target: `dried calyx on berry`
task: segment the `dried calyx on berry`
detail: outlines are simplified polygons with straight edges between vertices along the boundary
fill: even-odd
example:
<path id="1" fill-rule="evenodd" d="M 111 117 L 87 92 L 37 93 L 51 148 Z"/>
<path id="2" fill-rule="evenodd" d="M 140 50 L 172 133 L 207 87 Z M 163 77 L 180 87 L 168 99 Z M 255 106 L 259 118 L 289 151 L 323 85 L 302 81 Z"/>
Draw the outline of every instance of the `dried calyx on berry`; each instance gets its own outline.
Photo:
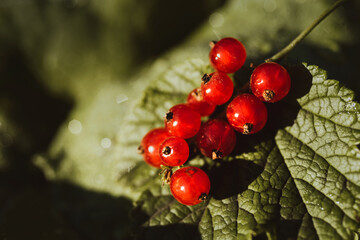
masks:
<path id="1" fill-rule="evenodd" d="M 182 138 L 174 136 L 172 136 L 162 141 L 164 142 L 160 145 L 159 152 L 159 153 L 161 160 L 162 165 L 174 167 L 183 165 L 187 160 L 189 156 L 189 147 L 186 141 Z"/>
<path id="2" fill-rule="evenodd" d="M 170 122 L 173 118 L 173 113 L 169 111 L 168 113 L 167 111 L 165 118 L 167 122 Z"/>
<path id="3" fill-rule="evenodd" d="M 251 76 L 250 81 L 250 86 L 253 93 L 256 96 L 261 100 L 267 102 L 276 102 L 280 100 L 286 96 L 290 90 L 291 85 L 291 81 L 290 76 L 285 68 L 278 64 L 274 62 L 268 62 L 262 64 L 255 68 Z"/>
<path id="4" fill-rule="evenodd" d="M 230 154 L 233 150 L 235 146 L 236 142 L 236 136 L 234 131 L 229 124 L 225 121 L 217 119 L 211 119 L 202 125 L 196 139 L 198 148 L 204 156 L 208 157 L 214 159 L 212 160 L 220 159 Z"/>
<path id="5" fill-rule="evenodd" d="M 269 102 L 273 99 L 274 99 L 275 94 L 273 90 L 268 89 L 264 90 L 264 91 L 262 95 L 264 100 L 268 102 Z"/>
<path id="6" fill-rule="evenodd" d="M 165 155 L 169 155 L 171 152 L 171 148 L 168 146 L 167 146 L 163 149 L 162 153 Z"/>
<path id="7" fill-rule="evenodd" d="M 204 74 L 202 78 L 201 89 L 202 96 L 204 100 L 205 101 L 215 105 L 220 105 L 226 103 L 231 97 L 233 93 L 234 86 L 232 80 L 227 74 L 220 72 L 214 72 L 210 74 Z"/>
<path id="8" fill-rule="evenodd" d="M 245 123 L 243 126 L 243 134 L 247 134 L 246 135 L 251 133 L 253 128 L 253 124 L 251 123 Z"/>
<path id="9" fill-rule="evenodd" d="M 203 201 L 207 200 L 208 196 L 206 193 L 201 193 L 201 194 L 198 199 L 198 200 Z"/>
<path id="10" fill-rule="evenodd" d="M 253 134 L 261 130 L 265 126 L 267 119 L 267 110 L 265 104 L 252 94 L 245 93 L 241 94 L 233 99 L 228 106 L 226 114 L 229 124 L 237 131 L 244 134 Z"/>
<path id="11" fill-rule="evenodd" d="M 210 180 L 208 176 L 204 171 L 199 168 L 188 166 L 190 167 L 179 168 L 172 176 L 170 182 L 170 189 L 175 199 L 179 202 L 185 205 L 194 205 L 200 203 L 205 200 L 206 200 L 210 191 Z"/>
<path id="12" fill-rule="evenodd" d="M 201 122 L 201 117 L 199 113 L 189 106 L 185 104 L 179 104 L 174 106 L 166 113 L 165 120 L 165 127 L 169 134 L 175 136 L 180 137 L 186 139 L 195 136 L 200 128 Z"/>
<path id="13" fill-rule="evenodd" d="M 206 73 L 205 73 L 202 78 L 202 80 L 204 83 L 205 84 L 210 81 L 211 77 L 211 75 L 210 75 Z"/>
<path id="14" fill-rule="evenodd" d="M 155 128 L 148 132 L 143 138 L 139 147 L 138 148 L 138 153 L 142 155 L 145 161 L 145 162 L 154 167 L 159 168 L 160 168 L 161 163 L 161 159 L 158 153 L 159 152 L 159 148 L 162 142 L 169 137 L 170 137 L 170 134 L 163 128 Z"/>
<path id="15" fill-rule="evenodd" d="M 217 150 L 213 150 L 212 153 L 212 159 L 214 160 L 221 159 L 223 157 L 223 153 L 221 151 Z"/>

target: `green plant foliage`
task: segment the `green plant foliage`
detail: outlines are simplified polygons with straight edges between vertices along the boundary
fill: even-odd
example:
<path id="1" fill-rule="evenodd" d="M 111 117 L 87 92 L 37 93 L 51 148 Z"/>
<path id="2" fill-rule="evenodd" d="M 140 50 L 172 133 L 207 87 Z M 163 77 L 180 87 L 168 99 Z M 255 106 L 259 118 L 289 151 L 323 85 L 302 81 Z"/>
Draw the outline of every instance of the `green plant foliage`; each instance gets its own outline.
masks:
<path id="1" fill-rule="evenodd" d="M 164 113 L 173 105 L 185 101 L 188 92 L 199 85 L 202 74 L 211 71 L 207 64 L 208 42 L 227 36 L 239 38 L 246 46 L 248 58 L 243 70 L 234 75 L 235 85 L 241 87 L 248 79 L 250 61 L 258 64 L 289 42 L 331 3 L 326 0 L 319 1 L 301 0 L 228 0 L 222 8 L 215 9 L 223 4 L 223 0 L 178 2 L 117 0 L 23 1 L 5 0 L 0 6 L 0 63 L 0 72 L 6 72 L 1 80 L 0 115 L 0 168 L 7 171 L 9 163 L 13 165 L 11 174 L 3 178 L 2 193 L 5 197 L 0 210 L 0 235 L 4 238 L 12 237 L 2 233 L 3 222 L 7 222 L 16 234 L 25 226 L 35 230 L 29 233 L 30 238 L 44 233 L 43 229 L 48 228 L 49 233 L 58 233 L 40 222 L 50 222 L 46 215 L 37 214 L 33 207 L 23 208 L 17 206 L 39 202 L 38 198 L 46 196 L 41 212 L 52 214 L 55 210 L 67 230 L 87 239 L 124 239 L 133 223 L 133 233 L 141 239 L 199 239 L 237 239 L 258 237 L 313 239 L 352 238 L 358 229 L 359 195 L 356 185 L 359 181 L 357 158 L 357 104 L 352 102 L 352 93 L 339 86 L 338 82 L 328 80 L 316 67 L 289 67 L 294 86 L 288 100 L 269 107 L 269 121 L 266 128 L 256 136 L 239 136 L 236 151 L 219 165 L 208 165 L 211 161 L 195 155 L 189 164 L 202 167 L 211 174 L 212 186 L 212 198 L 208 202 L 192 207 L 186 207 L 173 200 L 167 187 L 161 187 L 157 169 L 149 167 L 135 151 L 146 131 L 163 124 Z M 287 58 L 288 62 L 308 61 L 322 66 L 354 89 L 359 89 L 358 72 L 354 65 L 357 58 L 357 21 L 350 13 L 355 3 L 348 8 L 339 9 L 318 26 Z M 31 185 L 37 190 L 30 194 L 23 194 L 19 182 Z M 33 226 L 25 218 L 16 219 L 30 208 L 34 216 Z M 47 186 L 38 190 L 38 177 L 35 181 L 28 181 L 39 174 Z M 128 211 L 135 200 L 135 207 L 131 215 L 133 222 L 128 219 Z M 16 143 L 9 148 L 6 144 L 9 138 Z M 79 128 L 74 130 L 70 124 L 74 119 Z M 334 180 L 323 176 L 338 177 L 337 186 Z M 309 74 L 314 83 L 310 90 Z M 26 176 L 35 169 L 37 175 Z M 9 211 L 6 203 L 14 203 Z M 39 190 L 47 193 L 38 197 Z M 53 227 L 60 226 L 56 220 Z M 54 96 L 60 98 L 50 102 Z M 22 171 L 26 165 L 30 170 Z"/>
<path id="2" fill-rule="evenodd" d="M 62 89 L 61 84 L 76 92 L 70 94 L 75 100 L 73 107 L 51 143 L 48 154 L 36 159 L 36 163 L 44 170 L 48 179 L 69 181 L 84 188 L 107 192 L 115 196 L 122 195 L 136 200 L 138 193 L 128 188 L 128 184 L 118 184 L 118 176 L 129 171 L 139 159 L 134 150 L 150 127 L 163 125 L 161 119 L 168 108 L 174 104 L 185 100 L 187 92 L 190 88 L 199 86 L 199 76 L 208 70 L 203 70 L 199 73 L 193 74 L 179 64 L 190 58 L 200 58 L 202 62 L 207 62 L 208 48 L 207 43 L 223 36 L 231 36 L 239 38 L 245 45 L 248 53 L 248 62 L 258 63 L 273 52 L 282 47 L 306 26 L 329 4 L 321 1 L 314 3 L 307 0 L 295 2 L 283 0 L 273 1 L 266 0 L 250 1 L 240 1 L 234 0 L 228 2 L 220 9 L 212 13 L 199 29 L 185 41 L 130 77 L 120 75 L 111 66 L 127 67 L 128 63 L 123 64 L 120 58 L 127 58 L 128 54 L 113 54 L 119 52 L 118 47 L 128 42 L 120 42 L 112 47 L 119 33 L 106 27 L 104 39 L 111 39 L 108 46 L 102 40 L 95 44 L 97 48 L 77 48 L 87 36 L 86 34 L 73 45 L 51 44 L 45 54 L 44 59 L 59 59 L 55 69 L 45 65 L 54 61 L 45 61 L 42 77 L 47 80 L 46 84 L 57 90 Z M 309 36 L 302 46 L 308 52 L 307 59 L 317 62 L 326 62 L 321 54 L 315 54 L 308 49 L 314 49 L 313 42 L 323 47 L 318 52 L 331 50 L 332 54 L 342 54 L 340 43 L 354 44 L 349 29 L 340 27 L 345 24 L 342 17 L 334 18 L 338 12 L 333 14 Z M 134 114 L 133 107 L 143 95 L 143 90 L 149 85 L 146 95 L 150 95 L 160 89 L 169 94 L 154 100 L 153 104 L 164 103 L 144 113 L 136 108 Z M 122 25 L 121 19 L 126 18 L 108 5 L 95 8 L 96 1 L 91 1 L 91 4 L 77 10 L 85 11 L 92 7 L 101 13 L 101 19 L 107 20 L 120 16 L 116 23 Z M 82 133 L 72 134 L 68 128 L 69 122 L 74 119 L 82 123 Z M 100 58 L 86 58 L 95 61 L 96 65 L 89 64 L 80 57 L 88 54 L 101 55 L 110 60 L 104 61 Z M 144 117 L 148 125 L 139 124 L 131 125 L 131 120 L 137 121 L 137 116 Z M 80 32 L 75 28 L 60 28 L 67 32 L 66 37 Z M 75 71 L 66 71 L 66 77 L 58 73 L 64 69 L 64 61 Z M 103 148 L 100 144 L 103 138 L 111 140 L 111 148 Z M 182 75 L 187 75 L 190 82 L 176 83 Z M 167 81 L 163 84 L 156 79 L 163 79 L 167 73 Z M 168 69 L 177 72 L 177 76 L 170 75 Z M 26 35 L 22 39 L 29 41 L 34 38 Z M 110 55 L 105 54 L 104 48 L 112 50 Z M 299 58 L 295 49 L 292 60 Z M 74 48 L 86 54 L 75 54 Z M 124 101 L 118 104 L 116 99 L 123 97 Z M 158 39 L 161 44 L 168 38 Z M 58 52 L 71 56 L 57 55 Z M 132 147 L 125 146 L 130 143 L 134 143 Z M 126 0 L 130 4 L 137 4 L 132 1 Z M 84 25 L 89 22 L 82 19 Z M 180 17 L 181 24 L 186 24 Z M 109 36 L 114 31 L 116 36 Z M 242 77 L 237 83 L 239 87 L 241 81 Z M 175 25 L 171 30 L 178 29 Z M 297 11 L 302 14 L 292 14 Z M 235 79 L 240 78 L 235 73 Z M 152 99 L 156 96 L 147 96 Z M 69 81 L 67 85 L 63 80 Z M 109 14 L 106 10 L 112 10 Z M 303 53 L 304 49 L 298 51 Z"/>
<path id="3" fill-rule="evenodd" d="M 306 66 L 312 77 L 312 85 L 309 92 L 298 100 L 300 109 L 292 126 L 278 131 L 272 140 L 256 142 L 255 138 L 250 138 L 249 142 L 254 142 L 253 152 L 237 153 L 220 164 L 213 165 L 210 169 L 205 166 L 212 180 L 212 197 L 208 201 L 192 207 L 181 205 L 169 195 L 167 187 L 161 188 L 158 180 L 148 184 L 146 189 L 140 196 L 133 214 L 140 217 L 141 230 L 139 238 L 145 238 L 171 230 L 173 236 L 182 238 L 182 228 L 187 228 L 198 234 L 204 239 L 250 239 L 256 235 L 265 234 L 269 237 L 290 237 L 302 239 L 354 239 L 359 230 L 360 190 L 359 182 L 360 166 L 359 151 L 356 146 L 360 141 L 359 104 L 353 101 L 353 92 L 340 85 L 338 81 L 326 79 L 326 72 L 315 66 Z M 160 109 L 168 105 L 163 99 L 166 94 L 175 94 L 177 90 L 167 91 L 168 85 L 161 81 L 149 89 L 135 112 L 147 112 L 146 116 L 153 116 L 152 121 L 161 122 L 161 115 L 152 111 L 154 103 Z M 173 75 L 178 78 L 172 82 L 174 89 L 188 82 L 187 77 L 179 77 L 173 69 L 163 76 Z M 137 114 L 135 125 L 153 127 Z M 202 69 L 190 61 L 183 66 L 193 66 L 193 69 Z M 266 135 L 269 129 L 264 129 Z M 163 87 L 156 90 L 159 85 Z M 241 137 L 239 141 L 246 139 Z"/>

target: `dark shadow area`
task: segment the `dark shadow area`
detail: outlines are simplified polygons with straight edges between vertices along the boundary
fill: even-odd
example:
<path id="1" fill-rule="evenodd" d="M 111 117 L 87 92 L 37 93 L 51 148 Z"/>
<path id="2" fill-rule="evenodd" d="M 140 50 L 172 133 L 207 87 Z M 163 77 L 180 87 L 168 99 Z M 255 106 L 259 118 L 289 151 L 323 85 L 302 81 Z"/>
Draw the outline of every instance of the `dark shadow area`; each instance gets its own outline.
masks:
<path id="1" fill-rule="evenodd" d="M 249 161 L 238 160 L 234 160 L 230 162 L 222 162 L 220 166 L 213 169 L 209 173 L 211 184 L 211 191 L 210 193 L 215 199 L 222 200 L 241 193 L 247 189 L 249 184 L 255 180 L 259 176 L 263 170 L 261 167 Z"/>
<path id="2" fill-rule="evenodd" d="M 11 171 L 10 176 L 0 172 L 0 193 L 2 197 L 0 199 L 0 238 L 12 240 L 31 239 L 48 240 L 46 239 L 59 240 L 67 239 L 70 240 L 79 240 L 83 239 L 74 228 L 70 226 L 61 214 L 52 203 L 53 199 L 51 195 L 51 186 L 42 179 L 34 180 L 35 174 L 30 177 L 28 173 L 26 177 L 19 175 L 18 179 L 14 179 L 15 173 Z"/>
<path id="3" fill-rule="evenodd" d="M 357 144 L 356 146 L 360 151 L 360 144 Z"/>
<path id="4" fill-rule="evenodd" d="M 291 78 L 291 83 L 292 85 L 290 91 L 286 97 L 280 101 L 275 103 L 265 103 L 268 111 L 268 120 L 266 125 L 262 131 L 263 135 L 265 131 L 267 135 L 275 135 L 278 130 L 293 125 L 294 121 L 296 118 L 300 109 L 300 105 L 297 101 L 297 99 L 302 97 L 308 93 L 312 85 L 312 76 L 306 68 L 302 65 L 287 65 L 283 66 L 288 70 Z"/>
<path id="5" fill-rule="evenodd" d="M 180 1 L 157 0 L 153 1 L 141 0 L 137 0 L 143 7 L 147 9 L 149 14 L 146 17 L 147 27 L 146 31 L 135 33 L 133 38 L 137 46 L 136 55 L 137 60 L 141 62 L 148 58 L 150 59 L 162 54 L 165 51 L 177 45 L 201 25 L 214 10 L 222 6 L 227 0 L 208 1 L 204 0 L 194 1 L 190 0 Z"/>
<path id="6" fill-rule="evenodd" d="M 268 240 L 268 236 L 267 238 L 266 233 L 261 233 L 255 236 L 254 237 L 253 239 L 256 240 Z"/>
<path id="7" fill-rule="evenodd" d="M 297 238 L 297 234 L 299 231 L 302 221 L 300 220 L 285 220 L 283 219 L 278 222 L 277 223 L 277 230 L 276 228 L 277 235 L 279 240 L 284 239 L 295 239 Z"/>
<path id="8" fill-rule="evenodd" d="M 144 227 L 139 230 L 139 235 L 135 237 L 135 235 L 134 237 L 128 239 L 145 240 L 166 240 L 170 239 L 179 240 L 196 240 L 201 239 L 201 237 L 198 231 L 198 226 L 182 224 L 173 224 L 175 225 L 160 226 L 148 227 Z"/>
<path id="9" fill-rule="evenodd" d="M 360 68 L 354 67 L 360 64 L 357 53 L 360 52 L 360 48 L 359 44 L 352 45 L 343 43 L 340 47 L 341 49 L 336 52 L 334 52 L 326 48 L 319 46 L 308 45 L 303 43 L 296 47 L 289 55 L 284 61 L 291 62 L 305 62 L 311 65 L 316 65 L 328 72 L 327 73 L 328 79 L 334 79 L 339 81 L 343 85 L 355 92 L 360 92 L 360 84 L 357 80 L 360 73 Z"/>
<path id="10" fill-rule="evenodd" d="M 90 191 L 66 182 L 57 182 L 53 188 L 53 203 L 56 208 L 63 216 L 67 223 L 81 235 L 85 239 L 110 239 L 125 239 L 130 233 L 131 222 L 129 220 L 129 213 L 132 208 L 132 202 L 124 197 L 114 197 L 108 194 L 104 193 Z"/>
<path id="11" fill-rule="evenodd" d="M 79 239 L 77 235 L 72 229 L 68 228 L 66 223 L 52 205 L 49 185 L 40 169 L 34 166 L 31 161 L 33 155 L 47 150 L 60 125 L 67 116 L 73 105 L 70 100 L 53 95 L 44 87 L 30 67 L 21 50 L 13 45 L 2 45 L 0 52 L 0 104 L 1 114 L 5 121 L 0 129 L 0 146 L 2 166 L 0 172 L 0 238 L 5 239 L 27 239 L 31 238 L 42 239 Z"/>
<path id="12" fill-rule="evenodd" d="M 110 2 L 114 8 L 110 12 L 107 8 L 97 11 L 93 8 L 98 5 L 86 0 L 82 1 L 66 0 L 55 1 L 35 0 L 25 4 L 31 5 L 28 12 L 21 17 L 12 14 L 6 7 L 12 6 L 11 0 L 5 0 L 9 1 L 2 11 L 0 4 L 0 12 L 5 16 L 9 29 L 5 38 L 10 42 L 15 42 L 20 45 L 26 45 L 25 49 L 32 60 L 41 61 L 57 42 L 53 38 L 58 36 L 62 51 L 59 55 L 60 62 L 64 65 L 61 69 L 69 72 L 74 71 L 78 68 L 84 68 L 82 61 L 88 61 L 89 51 L 100 62 L 107 62 L 112 69 L 120 75 L 130 75 L 136 72 L 145 63 L 154 59 L 183 41 L 199 27 L 200 27 L 213 11 L 225 4 L 226 0 L 174 1 L 159 0 L 149 1 L 145 0 L 123 1 L 123 3 Z M 109 11 L 108 18 L 103 16 L 104 11 Z M 115 12 L 119 12 L 119 16 L 113 16 Z M 126 68 L 118 67 L 126 64 Z M 118 78 L 123 81 L 127 78 Z M 24 41 L 20 38 L 28 38 Z M 31 33 L 26 31 L 32 29 Z"/>
<path id="13" fill-rule="evenodd" d="M 6 168 L 2 169 L 0 173 L 1 183 L 0 189 L 7 194 L 0 194 L 0 196 L 10 196 L 31 185 L 41 187 L 45 182 L 42 172 L 33 165 L 30 161 L 31 157 L 36 153 L 42 152 L 47 150 L 60 125 L 67 116 L 72 106 L 72 102 L 70 100 L 51 95 L 44 86 L 43 87 L 29 67 L 21 51 L 13 46 L 6 46 L 0 53 L 1 64 L 0 71 L 0 102 L 1 114 L 4 114 L 8 123 L 14 128 L 12 133 L 7 133 L 4 125 L 0 130 L 0 143 L 3 161 L 5 162 Z"/>
<path id="14" fill-rule="evenodd" d="M 6 52 L 0 52 L 0 58 L 2 61 L 2 66 L 0 70 L 1 79 L 0 84 L 0 107 L 2 112 L 13 125 L 19 129 L 19 135 L 16 139 L 16 148 L 15 152 L 22 151 L 29 155 L 39 152 L 46 151 L 52 139 L 55 135 L 59 126 L 67 116 L 73 105 L 72 101 L 63 97 L 54 96 L 45 88 L 29 66 L 26 59 L 23 55 L 20 49 L 13 46 L 5 46 Z"/>
<path id="15" fill-rule="evenodd" d="M 20 239 L 67 239 L 71 240 L 92 239 L 96 240 L 101 239 L 111 240 L 116 239 L 125 239 L 129 236 L 131 224 L 128 218 L 129 211 L 133 207 L 131 201 L 122 197 L 114 197 L 108 194 L 90 191 L 65 182 L 51 184 L 44 181 L 40 184 L 30 180 L 28 184 L 23 182 L 21 188 L 16 190 L 16 194 L 10 194 L 6 201 L 1 201 L 2 207 L 0 210 L 0 236 L 4 238 L 13 240 Z M 0 175 L 1 180 L 6 180 L 10 185 L 12 182 Z M 5 193 L 3 187 L 1 193 Z"/>
<path id="16" fill-rule="evenodd" d="M 45 155 L 46 158 L 48 158 L 47 164 L 49 164 L 51 168 L 52 169 L 56 172 L 58 171 L 63 159 L 66 159 L 66 153 L 64 149 L 61 149 L 57 154 L 53 156 Z"/>
<path id="17" fill-rule="evenodd" d="M 245 92 L 251 92 L 249 84 L 251 74 L 256 66 L 249 67 L 250 64 L 245 63 L 243 67 L 236 72 L 235 72 L 233 77 L 234 83 L 234 95 L 238 95 Z"/>

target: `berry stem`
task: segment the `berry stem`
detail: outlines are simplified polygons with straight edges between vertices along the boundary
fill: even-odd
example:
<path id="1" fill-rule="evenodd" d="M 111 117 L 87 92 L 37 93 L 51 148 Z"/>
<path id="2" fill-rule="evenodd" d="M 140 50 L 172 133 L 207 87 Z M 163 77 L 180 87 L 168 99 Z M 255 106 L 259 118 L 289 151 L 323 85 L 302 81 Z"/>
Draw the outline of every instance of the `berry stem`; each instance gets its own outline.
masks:
<path id="1" fill-rule="evenodd" d="M 326 10 L 310 25 L 302 32 L 291 42 L 284 48 L 280 51 L 268 59 L 265 60 L 265 62 L 275 62 L 280 60 L 284 57 L 296 46 L 322 21 L 331 13 L 340 6 L 348 0 L 338 0 L 331 6 Z"/>

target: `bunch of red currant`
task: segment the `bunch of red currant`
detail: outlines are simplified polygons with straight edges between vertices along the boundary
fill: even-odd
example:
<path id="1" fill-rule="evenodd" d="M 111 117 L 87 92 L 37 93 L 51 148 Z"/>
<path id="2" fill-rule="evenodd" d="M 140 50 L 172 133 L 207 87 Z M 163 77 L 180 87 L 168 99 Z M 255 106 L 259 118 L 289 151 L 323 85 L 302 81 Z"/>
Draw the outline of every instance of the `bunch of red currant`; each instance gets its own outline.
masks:
<path id="1" fill-rule="evenodd" d="M 265 126 L 267 119 L 267 108 L 263 102 L 277 102 L 286 96 L 289 92 L 291 83 L 289 73 L 280 65 L 273 62 L 264 63 L 255 68 L 250 79 L 250 87 L 253 94 L 243 93 L 233 98 L 228 105 L 226 111 L 227 120 L 215 119 L 210 119 L 201 124 L 201 116 L 210 116 L 218 105 L 226 104 L 232 97 L 234 88 L 233 81 L 227 74 L 237 72 L 243 65 L 246 58 L 246 51 L 242 43 L 233 38 L 224 38 L 219 41 L 209 44 L 212 48 L 209 55 L 211 64 L 217 71 L 210 74 L 204 74 L 200 88 L 196 88 L 189 93 L 186 104 L 178 104 L 169 109 L 165 116 L 165 128 L 156 128 L 147 133 L 142 140 L 139 150 L 148 164 L 158 168 L 163 167 L 164 181 L 170 184 L 170 189 L 174 197 L 181 203 L 187 205 L 195 205 L 206 199 L 210 190 L 210 181 L 208 176 L 203 170 L 191 166 L 180 168 L 173 175 L 171 168 L 181 166 L 186 162 L 189 156 L 189 146 L 186 140 L 196 136 L 197 147 L 203 155 L 214 160 L 227 156 L 233 151 L 236 143 L 236 137 L 235 130 L 243 134 L 252 134 L 258 132 Z"/>

